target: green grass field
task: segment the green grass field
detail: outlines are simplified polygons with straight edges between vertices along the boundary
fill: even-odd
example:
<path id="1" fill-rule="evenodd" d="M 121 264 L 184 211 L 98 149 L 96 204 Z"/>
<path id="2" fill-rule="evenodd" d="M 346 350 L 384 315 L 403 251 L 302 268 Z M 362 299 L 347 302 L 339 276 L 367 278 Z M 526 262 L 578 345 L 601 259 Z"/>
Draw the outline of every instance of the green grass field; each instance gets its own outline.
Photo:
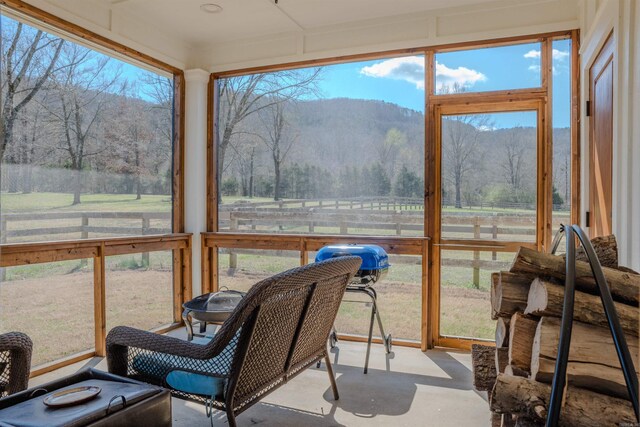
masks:
<path id="1" fill-rule="evenodd" d="M 0 331 L 23 330 L 32 335 L 36 344 L 34 364 L 49 361 L 93 346 L 92 288 L 92 261 L 70 261 L 6 268 L 4 282 L 0 283 Z M 141 254 L 107 258 L 108 325 L 126 324 L 147 329 L 171 321 L 171 254 L 167 252 L 151 253 L 150 265 L 143 265 Z M 481 269 L 479 287 L 473 285 L 473 268 L 453 265 L 442 267 L 441 316 L 441 334 L 492 339 L 495 324 L 490 318 L 490 270 Z M 386 330 L 397 338 L 420 340 L 421 292 L 421 258 L 416 256 L 392 256 L 390 274 L 375 287 L 379 293 L 379 304 Z M 171 197 L 143 195 L 141 200 L 135 200 L 135 195 L 83 195 L 81 205 L 72 206 L 72 195 L 51 193 L 15 194 L 1 193 L 0 207 L 2 214 L 18 214 L 22 212 L 171 212 Z M 238 254 L 238 268 L 229 270 L 229 255 L 220 255 L 220 285 L 235 289 L 247 289 L 258 281 L 281 271 L 298 266 L 300 257 L 297 251 L 277 253 L 270 251 L 257 251 L 251 254 Z M 366 334 L 371 307 L 364 298 L 351 294 L 342 305 L 336 324 L 339 332 Z M 135 227 L 140 221 L 115 219 L 103 220 L 91 219 L 101 226 Z M 474 252 L 456 251 L 443 251 L 442 257 L 451 260 L 471 260 Z M 9 226 L 10 230 L 49 226 L 45 221 L 23 221 Z M 497 253 L 497 263 L 508 263 L 514 254 Z M 54 226 L 77 226 L 78 219 L 57 221 Z M 316 227 L 316 233 L 339 233 L 338 228 Z M 52 240 L 51 236 L 26 237 L 19 241 Z M 14 315 L 26 306 L 32 307 L 29 317 Z M 350 233 L 371 234 L 365 227 L 349 229 Z M 223 204 L 231 204 L 245 199 L 224 197 Z M 76 235 L 54 235 L 53 239 L 80 238 Z M 491 260 L 492 252 L 482 252 L 481 260 Z M 487 210 L 468 210 L 463 213 L 487 213 Z M 268 202 L 272 200 L 253 198 L 254 202 Z M 522 213 L 515 210 L 502 210 L 501 213 Z M 384 229 L 378 234 L 395 234 Z M 448 207 L 444 212 L 460 212 Z M 419 236 L 419 231 L 405 233 Z M 316 253 L 309 253 L 312 262 Z M 310 208 L 316 201 L 305 204 Z M 156 296 L 150 302 L 149 295 Z"/>
<path id="2" fill-rule="evenodd" d="M 13 194 L 7 193 L 0 193 L 0 207 L 3 213 L 38 212 L 65 212 L 88 211 L 95 212 L 104 211 L 127 212 L 171 212 L 171 195 L 143 195 L 141 200 L 136 200 L 136 195 L 92 194 L 82 194 L 80 205 L 73 205 L 73 195 L 62 193 L 35 193 L 25 194 L 17 193 Z"/>

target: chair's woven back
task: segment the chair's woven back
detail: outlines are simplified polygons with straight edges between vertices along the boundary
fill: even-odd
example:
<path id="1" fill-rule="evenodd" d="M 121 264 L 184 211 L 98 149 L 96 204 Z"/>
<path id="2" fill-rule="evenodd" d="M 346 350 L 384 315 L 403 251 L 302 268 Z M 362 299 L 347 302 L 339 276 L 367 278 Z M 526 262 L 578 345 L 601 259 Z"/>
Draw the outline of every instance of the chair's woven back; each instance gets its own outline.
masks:
<path id="1" fill-rule="evenodd" d="M 27 388 L 29 379 L 32 350 L 33 345 L 31 340 L 26 334 L 19 332 L 9 332 L 0 335 L 0 397 L 19 392 Z"/>
<path id="2" fill-rule="evenodd" d="M 230 390 L 233 394 L 234 407 L 239 408 L 252 401 L 284 381 L 289 371 L 303 368 L 323 355 L 326 350 L 326 343 L 348 282 L 360 267 L 361 259 L 357 257 L 342 257 L 290 270 L 260 282 L 252 287 L 234 313 L 222 327 L 219 333 L 231 333 L 236 322 L 243 322 L 243 327 L 233 364 Z"/>
<path id="3" fill-rule="evenodd" d="M 10 377 L 11 363 L 10 353 L 7 349 L 6 351 L 0 351 L 0 398 L 5 397 L 9 392 L 9 381 Z"/>

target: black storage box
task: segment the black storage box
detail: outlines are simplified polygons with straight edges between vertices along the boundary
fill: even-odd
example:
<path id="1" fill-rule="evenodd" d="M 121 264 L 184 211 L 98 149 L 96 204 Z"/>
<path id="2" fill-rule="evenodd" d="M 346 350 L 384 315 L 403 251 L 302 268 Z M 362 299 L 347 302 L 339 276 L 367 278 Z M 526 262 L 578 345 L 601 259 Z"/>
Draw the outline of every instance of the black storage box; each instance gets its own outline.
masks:
<path id="1" fill-rule="evenodd" d="M 170 391 L 158 387 L 93 369 L 86 369 L 64 378 L 0 399 L 0 427 L 13 427 L 60 426 L 71 427 L 82 426 L 103 427 L 107 426 L 130 427 L 149 426 L 170 427 L 172 422 Z M 102 390 L 97 397 L 84 403 L 64 408 L 50 408 L 43 403 L 44 398 L 55 391 L 77 385 L 98 385 Z"/>

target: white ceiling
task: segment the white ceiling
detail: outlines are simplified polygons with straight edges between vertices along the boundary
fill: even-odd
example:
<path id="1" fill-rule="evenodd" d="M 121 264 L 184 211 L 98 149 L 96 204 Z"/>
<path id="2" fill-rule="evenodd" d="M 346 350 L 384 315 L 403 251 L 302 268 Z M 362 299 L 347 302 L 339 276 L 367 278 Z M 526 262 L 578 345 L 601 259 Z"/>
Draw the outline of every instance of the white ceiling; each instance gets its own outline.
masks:
<path id="1" fill-rule="evenodd" d="M 566 30 L 578 28 L 578 6 L 584 0 L 279 0 L 277 5 L 274 0 L 24 0 L 35 6 L 115 41 L 182 69 L 202 68 L 213 72 L 282 63 L 445 44 Z M 221 13 L 211 14 L 202 11 L 200 6 L 207 3 L 219 4 L 223 9 Z"/>
<path id="2" fill-rule="evenodd" d="M 152 25 L 194 47 L 199 47 L 233 41 L 296 31 L 306 31 L 338 24 L 424 12 L 431 10 L 486 3 L 494 0 L 279 0 L 277 5 L 274 0 L 96 0 L 115 12 Z M 211 14 L 201 11 L 199 6 L 205 3 L 215 3 L 223 7 L 222 13 Z M 69 3 L 64 0 L 53 0 L 59 4 Z"/>

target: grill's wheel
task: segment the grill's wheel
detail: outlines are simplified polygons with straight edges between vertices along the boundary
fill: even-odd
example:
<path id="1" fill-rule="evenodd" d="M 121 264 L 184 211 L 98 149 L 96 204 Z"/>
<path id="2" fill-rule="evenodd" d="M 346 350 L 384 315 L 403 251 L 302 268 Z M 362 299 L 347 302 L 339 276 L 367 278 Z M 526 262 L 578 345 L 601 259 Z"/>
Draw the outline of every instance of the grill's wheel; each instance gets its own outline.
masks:
<path id="1" fill-rule="evenodd" d="M 389 334 L 385 337 L 384 342 L 386 353 L 391 353 L 392 349 L 392 338 L 391 334 Z"/>
<path id="2" fill-rule="evenodd" d="M 329 342 L 331 350 L 332 349 L 336 347 L 338 339 L 337 334 L 335 330 L 333 330 L 330 335 L 329 338 Z"/>

